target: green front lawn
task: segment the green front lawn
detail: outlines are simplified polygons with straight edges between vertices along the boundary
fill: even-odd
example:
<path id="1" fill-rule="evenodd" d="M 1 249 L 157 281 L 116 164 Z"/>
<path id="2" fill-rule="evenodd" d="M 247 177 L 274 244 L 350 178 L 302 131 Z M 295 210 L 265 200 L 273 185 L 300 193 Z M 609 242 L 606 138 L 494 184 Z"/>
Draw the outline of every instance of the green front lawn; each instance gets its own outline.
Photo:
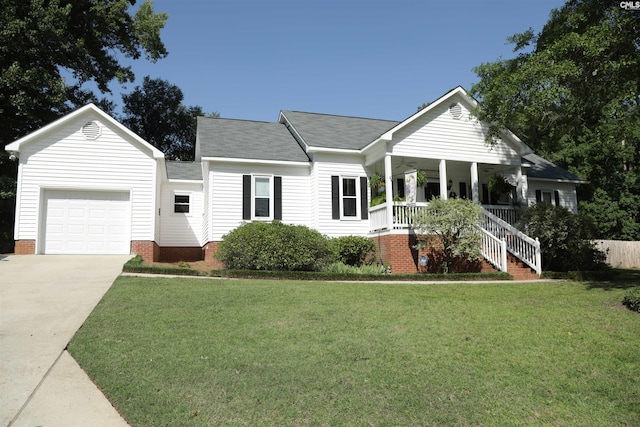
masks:
<path id="1" fill-rule="evenodd" d="M 382 284 L 120 277 L 71 342 L 69 350 L 132 426 L 297 426 L 301 425 L 414 426 L 471 425 L 640 426 L 640 315 L 621 306 L 625 286 L 564 282 L 520 284 Z"/>

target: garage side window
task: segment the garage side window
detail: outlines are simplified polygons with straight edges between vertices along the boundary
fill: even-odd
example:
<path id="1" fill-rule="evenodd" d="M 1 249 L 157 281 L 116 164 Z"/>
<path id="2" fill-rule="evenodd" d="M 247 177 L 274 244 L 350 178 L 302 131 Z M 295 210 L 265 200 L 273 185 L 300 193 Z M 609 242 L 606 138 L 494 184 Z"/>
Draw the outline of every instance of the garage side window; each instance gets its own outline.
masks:
<path id="1" fill-rule="evenodd" d="M 175 194 L 174 197 L 174 213 L 190 213 L 190 195 L 185 195 Z"/>

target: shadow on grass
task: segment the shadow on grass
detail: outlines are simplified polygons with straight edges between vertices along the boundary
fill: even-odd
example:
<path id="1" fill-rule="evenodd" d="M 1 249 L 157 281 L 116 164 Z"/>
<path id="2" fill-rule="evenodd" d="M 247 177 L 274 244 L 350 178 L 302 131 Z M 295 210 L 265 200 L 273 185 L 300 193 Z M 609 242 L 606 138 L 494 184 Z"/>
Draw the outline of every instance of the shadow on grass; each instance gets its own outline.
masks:
<path id="1" fill-rule="evenodd" d="M 632 288 L 640 285 L 640 269 L 614 269 L 610 271 L 611 277 L 605 280 L 591 281 L 586 284 L 586 289 L 601 289 L 605 290 L 626 289 Z"/>

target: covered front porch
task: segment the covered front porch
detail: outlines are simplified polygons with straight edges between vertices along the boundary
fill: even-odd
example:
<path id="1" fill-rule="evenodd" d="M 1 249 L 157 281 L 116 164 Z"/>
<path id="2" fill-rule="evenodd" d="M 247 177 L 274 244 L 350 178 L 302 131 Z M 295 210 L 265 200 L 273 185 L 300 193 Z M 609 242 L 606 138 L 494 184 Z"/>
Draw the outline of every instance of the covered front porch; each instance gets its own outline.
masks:
<path id="1" fill-rule="evenodd" d="M 379 185 L 373 185 L 371 189 L 371 204 L 369 211 L 370 235 L 391 234 L 413 234 L 414 219 L 420 217 L 420 211 L 426 207 L 432 198 L 437 197 L 444 199 L 459 197 L 472 200 L 482 206 L 483 215 L 479 225 L 483 232 L 482 252 L 487 261 L 500 271 L 507 271 L 508 253 L 539 274 L 541 273 L 541 258 L 539 242 L 518 230 L 515 226 L 517 222 L 516 204 L 526 204 L 527 180 L 521 165 L 493 164 L 435 159 L 411 158 L 386 154 L 383 160 L 370 165 L 370 176 L 377 174 L 384 177 Z M 414 189 L 409 189 L 405 181 L 405 174 L 412 171 L 421 171 L 423 178 Z M 414 192 L 415 202 L 407 202 L 407 194 Z M 502 186 L 494 184 L 502 182 Z"/>
<path id="2" fill-rule="evenodd" d="M 488 208 L 490 212 L 513 225 L 515 221 L 514 205 L 526 203 L 527 179 L 523 171 L 523 165 L 519 161 L 515 164 L 493 164 L 454 160 L 422 158 L 390 155 L 388 152 L 383 158 L 366 166 L 372 183 L 369 213 L 371 231 L 401 229 L 409 227 L 414 214 L 432 198 L 439 197 L 443 199 L 454 198 L 470 199 Z M 412 171 L 417 171 L 419 177 L 416 187 L 410 190 L 409 183 L 405 183 L 405 175 Z M 415 203 L 407 203 L 407 194 L 412 193 Z"/>

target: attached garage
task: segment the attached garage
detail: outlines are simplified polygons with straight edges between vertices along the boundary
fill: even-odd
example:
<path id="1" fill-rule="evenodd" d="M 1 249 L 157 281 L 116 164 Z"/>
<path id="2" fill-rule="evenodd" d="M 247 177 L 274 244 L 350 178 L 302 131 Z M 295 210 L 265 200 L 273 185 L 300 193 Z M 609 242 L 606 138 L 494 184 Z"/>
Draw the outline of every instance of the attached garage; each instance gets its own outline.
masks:
<path id="1" fill-rule="evenodd" d="M 44 194 L 43 213 L 43 227 L 41 249 L 40 253 L 49 254 L 130 254 L 130 192 L 88 191 L 47 190 Z"/>

